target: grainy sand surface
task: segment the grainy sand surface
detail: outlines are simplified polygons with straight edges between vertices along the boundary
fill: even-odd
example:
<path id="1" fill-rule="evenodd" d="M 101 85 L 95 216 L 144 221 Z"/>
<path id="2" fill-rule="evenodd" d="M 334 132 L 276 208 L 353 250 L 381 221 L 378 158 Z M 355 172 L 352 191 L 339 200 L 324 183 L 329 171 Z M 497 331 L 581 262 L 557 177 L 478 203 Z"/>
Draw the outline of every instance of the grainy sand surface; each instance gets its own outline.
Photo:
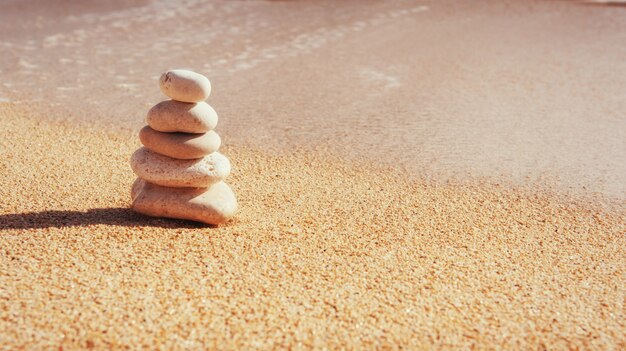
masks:
<path id="1" fill-rule="evenodd" d="M 620 2 L 513 0 L 349 0 L 277 1 L 137 0 L 0 0 L 0 350 L 77 349 L 383 349 L 477 348 L 482 349 L 626 349 L 626 7 Z M 130 211 L 129 191 L 134 178 L 127 161 L 139 144 L 137 133 L 149 108 L 164 99 L 156 85 L 161 71 L 186 67 L 210 77 L 214 90 L 208 101 L 220 115 L 218 130 L 235 169 L 229 179 L 242 207 L 234 222 L 215 228 L 179 221 L 143 217 Z"/>
<path id="2" fill-rule="evenodd" d="M 179 221 L 147 218 L 129 211 L 129 189 L 134 177 L 126 162 L 138 143 L 135 132 L 76 127 L 47 121 L 23 105 L 0 103 L 0 300 L 0 349 L 82 349 L 89 348 L 206 349 L 345 348 L 349 349 L 461 347 L 466 348 L 544 348 L 625 349 L 626 218 L 623 204 L 601 205 L 484 182 L 444 183 L 411 180 L 397 171 L 355 164 L 296 150 L 280 156 L 227 143 L 223 149 L 235 167 L 230 180 L 242 206 L 238 218 L 227 225 L 214 228 Z"/>

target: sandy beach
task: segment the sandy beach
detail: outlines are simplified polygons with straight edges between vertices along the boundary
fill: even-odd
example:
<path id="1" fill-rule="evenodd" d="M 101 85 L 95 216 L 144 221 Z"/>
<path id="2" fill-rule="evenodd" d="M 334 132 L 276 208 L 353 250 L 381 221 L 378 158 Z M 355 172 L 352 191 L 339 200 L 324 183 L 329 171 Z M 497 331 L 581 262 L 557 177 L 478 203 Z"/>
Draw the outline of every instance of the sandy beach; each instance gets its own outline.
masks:
<path id="1" fill-rule="evenodd" d="M 81 349 L 622 349 L 626 348 L 625 298 L 626 254 L 626 14 L 623 6 L 567 1 L 199 1 L 138 1 L 86 2 L 0 0 L 0 325 L 0 350 Z M 177 67 L 192 68 L 210 77 L 214 90 L 208 101 L 218 112 L 222 151 L 234 165 L 229 180 L 241 207 L 234 220 L 218 227 L 143 216 L 131 211 L 130 187 L 135 177 L 129 165 L 147 109 L 162 99 L 156 82 L 161 71 Z"/>
<path id="2" fill-rule="evenodd" d="M 0 248 L 0 345 L 7 349 L 159 348 L 166 349 L 378 348 L 395 347 L 421 348 L 442 347 L 502 348 L 622 348 L 626 342 L 624 335 L 625 212 L 600 205 L 486 183 L 453 184 L 412 181 L 398 172 L 349 164 L 302 151 L 281 157 L 242 147 L 225 147 L 236 166 L 231 182 L 242 206 L 235 222 L 214 229 L 181 221 L 147 218 L 130 211 L 129 187 L 134 179 L 126 161 L 138 144 L 133 132 L 104 132 L 98 129 L 77 129 L 61 123 L 41 122 L 41 117 L 13 104 L 0 104 L 1 133 L 0 168 L 5 175 L 0 182 Z"/>

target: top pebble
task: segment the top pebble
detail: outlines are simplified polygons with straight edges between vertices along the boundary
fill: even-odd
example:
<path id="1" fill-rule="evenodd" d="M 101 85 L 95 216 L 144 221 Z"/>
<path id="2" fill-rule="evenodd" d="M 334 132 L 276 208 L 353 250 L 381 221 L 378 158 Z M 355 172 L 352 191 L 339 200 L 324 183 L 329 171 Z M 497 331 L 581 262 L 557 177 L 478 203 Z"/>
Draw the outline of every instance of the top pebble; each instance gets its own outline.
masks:
<path id="1" fill-rule="evenodd" d="M 178 70 L 170 70 L 162 74 L 159 80 L 159 85 L 162 92 L 171 99 L 183 102 L 194 103 L 204 101 L 209 97 L 211 90 L 211 85 L 209 79 L 202 75 L 188 70 L 176 69 Z"/>

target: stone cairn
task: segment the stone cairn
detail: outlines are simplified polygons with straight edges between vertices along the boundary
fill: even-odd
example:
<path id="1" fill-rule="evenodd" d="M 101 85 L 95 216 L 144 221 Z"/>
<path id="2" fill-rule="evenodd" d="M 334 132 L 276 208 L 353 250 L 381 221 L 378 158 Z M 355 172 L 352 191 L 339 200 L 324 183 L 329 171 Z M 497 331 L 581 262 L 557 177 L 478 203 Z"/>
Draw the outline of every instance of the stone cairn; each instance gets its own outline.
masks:
<path id="1" fill-rule="evenodd" d="M 138 179 L 134 182 L 131 192 L 133 211 L 150 216 L 192 220 L 215 225 L 225 222 L 234 215 L 237 209 L 237 203 L 234 193 L 224 181 L 232 169 L 228 158 L 217 151 L 221 144 L 220 136 L 213 131 L 218 121 L 217 113 L 205 102 L 211 91 L 210 81 L 204 76 L 194 72 L 185 70 L 169 70 L 160 77 L 159 83 L 161 91 L 171 99 L 159 103 L 150 109 L 146 117 L 147 125 L 138 134 L 143 147 L 134 152 L 130 161 L 131 166 Z"/>

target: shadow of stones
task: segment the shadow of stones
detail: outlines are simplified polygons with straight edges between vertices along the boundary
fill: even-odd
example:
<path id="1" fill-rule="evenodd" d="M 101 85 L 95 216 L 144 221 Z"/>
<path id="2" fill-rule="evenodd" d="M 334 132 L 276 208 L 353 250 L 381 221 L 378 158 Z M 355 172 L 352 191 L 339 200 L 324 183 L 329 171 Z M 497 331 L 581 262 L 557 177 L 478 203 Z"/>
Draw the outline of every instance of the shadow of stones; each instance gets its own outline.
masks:
<path id="1" fill-rule="evenodd" d="M 80 211 L 60 210 L 0 215 L 0 230 L 8 230 L 12 229 L 17 230 L 47 228 L 60 228 L 82 226 L 87 226 L 100 224 L 127 227 L 149 227 L 172 228 L 211 228 L 216 227 L 201 223 L 181 220 L 149 217 L 137 213 L 128 208 L 96 208 L 85 211 Z"/>

